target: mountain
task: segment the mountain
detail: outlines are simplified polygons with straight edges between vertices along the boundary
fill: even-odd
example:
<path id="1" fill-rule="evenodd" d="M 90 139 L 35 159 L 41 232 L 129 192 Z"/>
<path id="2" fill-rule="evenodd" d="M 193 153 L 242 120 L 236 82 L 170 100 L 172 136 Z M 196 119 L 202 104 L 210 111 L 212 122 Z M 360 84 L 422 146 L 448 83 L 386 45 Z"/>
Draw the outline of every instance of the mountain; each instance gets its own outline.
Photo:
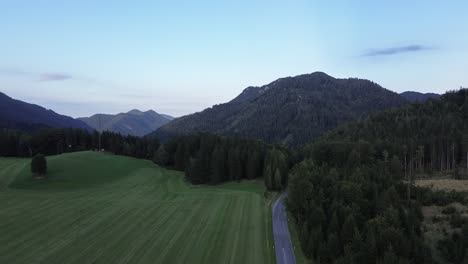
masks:
<path id="1" fill-rule="evenodd" d="M 40 106 L 28 103 L 18 100 L 16 100 L 0 92 L 0 128 L 6 128 L 17 129 L 25 131 L 33 131 L 41 128 L 45 128 L 49 127 L 54 128 L 78 128 L 90 130 L 92 129 L 83 122 L 72 118 L 68 116 L 58 114 L 51 110 L 46 109 Z"/>
<path id="2" fill-rule="evenodd" d="M 289 145 L 295 145 L 304 143 L 345 122 L 367 115 L 372 112 L 401 106 L 407 104 L 406 100 L 397 94 L 383 88 L 377 84 L 367 80 L 353 78 L 345 79 L 338 79 L 321 72 L 314 73 L 279 79 L 267 85 L 259 87 L 248 87 L 238 96 L 229 102 L 224 104 L 216 105 L 201 112 L 177 118 L 157 130 L 152 134 L 164 139 L 177 135 L 201 132 L 208 132 L 223 135 L 231 135 L 259 139 L 269 143 L 281 143 Z"/>
<path id="3" fill-rule="evenodd" d="M 407 92 L 400 93 L 400 95 L 410 102 L 424 102 L 428 100 L 429 99 L 437 99 L 441 97 L 441 95 L 440 94 L 432 93 L 422 93 L 411 91 L 405 91 Z"/>
<path id="4" fill-rule="evenodd" d="M 90 117 L 78 118 L 96 130 L 109 131 L 120 133 L 126 135 L 143 136 L 155 130 L 168 122 L 174 118 L 167 115 L 159 114 L 152 110 L 144 112 L 135 109 L 125 113 L 120 113 L 115 115 L 105 114 L 96 114 Z"/>

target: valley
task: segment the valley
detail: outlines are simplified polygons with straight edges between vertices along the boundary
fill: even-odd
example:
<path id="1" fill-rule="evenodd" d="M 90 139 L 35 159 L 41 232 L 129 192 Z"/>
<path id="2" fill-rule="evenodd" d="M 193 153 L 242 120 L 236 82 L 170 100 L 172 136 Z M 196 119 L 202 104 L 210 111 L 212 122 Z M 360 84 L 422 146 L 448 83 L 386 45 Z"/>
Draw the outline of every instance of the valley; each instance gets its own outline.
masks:
<path id="1" fill-rule="evenodd" d="M 269 210 L 264 200 L 262 183 L 255 181 L 222 184 L 217 186 L 191 186 L 185 182 L 181 173 L 160 168 L 148 161 L 93 152 L 77 152 L 50 157 L 48 161 L 50 177 L 42 181 L 29 178 L 29 159 L 0 159 L 0 203 L 2 207 L 0 214 L 0 263 L 188 263 L 275 263 L 267 217 Z"/>

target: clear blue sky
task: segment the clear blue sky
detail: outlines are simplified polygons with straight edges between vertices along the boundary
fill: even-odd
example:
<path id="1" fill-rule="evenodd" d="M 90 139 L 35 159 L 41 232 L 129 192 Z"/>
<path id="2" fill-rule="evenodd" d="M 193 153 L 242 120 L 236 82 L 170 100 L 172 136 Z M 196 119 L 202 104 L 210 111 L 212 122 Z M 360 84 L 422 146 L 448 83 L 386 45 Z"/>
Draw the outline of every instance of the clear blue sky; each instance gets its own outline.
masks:
<path id="1" fill-rule="evenodd" d="M 335 77 L 356 77 L 370 79 L 393 91 L 414 90 L 424 92 L 442 92 L 468 85 L 468 0 L 443 1 L 433 0 L 409 1 L 271 1 L 94 1 L 0 1 L 0 91 L 18 99 L 40 104 L 55 111 L 75 117 L 88 115 L 99 112 L 114 113 L 137 108 L 143 110 L 152 109 L 177 116 L 201 110 L 214 104 L 229 101 L 248 86 L 266 84 L 278 78 L 317 71 L 323 71 Z"/>

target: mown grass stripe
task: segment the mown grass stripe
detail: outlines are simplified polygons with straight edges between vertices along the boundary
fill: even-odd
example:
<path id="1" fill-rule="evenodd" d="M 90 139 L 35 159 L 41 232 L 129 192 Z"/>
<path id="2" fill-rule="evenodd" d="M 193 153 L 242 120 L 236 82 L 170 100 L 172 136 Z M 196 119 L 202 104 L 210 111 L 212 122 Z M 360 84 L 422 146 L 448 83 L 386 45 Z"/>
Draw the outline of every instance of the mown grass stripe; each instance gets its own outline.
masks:
<path id="1" fill-rule="evenodd" d="M 28 166 L 29 159 L 0 159 L 0 191 L 0 263 L 45 263 L 49 264 L 78 263 L 264 263 L 272 256 L 265 256 L 265 237 L 264 205 L 262 196 L 258 194 L 256 183 L 229 184 L 212 187 L 187 185 L 181 173 L 159 168 L 150 162 L 91 152 L 83 152 L 49 157 L 51 180 L 42 182 L 32 181 Z"/>

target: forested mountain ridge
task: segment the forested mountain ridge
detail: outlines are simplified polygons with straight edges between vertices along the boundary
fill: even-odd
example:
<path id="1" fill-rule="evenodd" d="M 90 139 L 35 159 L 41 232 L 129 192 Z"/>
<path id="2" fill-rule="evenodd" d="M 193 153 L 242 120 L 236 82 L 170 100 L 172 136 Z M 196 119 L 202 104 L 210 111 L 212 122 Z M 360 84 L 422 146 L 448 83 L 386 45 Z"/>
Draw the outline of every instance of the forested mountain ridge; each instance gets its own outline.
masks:
<path id="1" fill-rule="evenodd" d="M 440 94 L 432 93 L 422 93 L 411 91 L 405 91 L 407 92 L 400 93 L 400 95 L 410 102 L 424 102 L 430 99 L 436 99 L 440 98 L 441 95 Z"/>
<path id="2" fill-rule="evenodd" d="M 0 128 L 15 129 L 26 131 L 34 131 L 39 129 L 48 127 L 53 128 L 78 128 L 90 130 L 92 129 L 83 122 L 72 118 L 68 116 L 58 114 L 53 111 L 34 104 L 27 103 L 19 100 L 16 100 L 0 92 Z"/>
<path id="3" fill-rule="evenodd" d="M 153 131 L 173 119 L 171 116 L 160 114 L 152 110 L 144 112 L 134 109 L 126 113 L 120 113 L 115 115 L 105 114 L 96 114 L 90 117 L 78 118 L 96 130 L 109 131 L 124 135 L 143 136 Z"/>
<path id="4" fill-rule="evenodd" d="M 288 145 L 299 145 L 317 137 L 343 123 L 367 115 L 372 112 L 401 106 L 407 104 L 406 100 L 397 94 L 383 88 L 377 84 L 367 80 L 351 78 L 347 79 L 337 79 L 320 72 L 283 78 L 264 86 L 247 88 L 237 97 L 228 103 L 216 105 L 201 112 L 178 118 L 163 126 L 153 133 L 163 138 L 176 135 L 206 132 L 224 135 L 258 139 L 270 143 L 280 143 Z"/>
<path id="5" fill-rule="evenodd" d="M 429 100 L 425 103 L 408 105 L 401 108 L 379 112 L 361 120 L 340 126 L 311 143 L 305 149 L 305 159 L 292 169 L 288 178 L 288 209 L 297 226 L 302 249 L 305 255 L 318 263 L 433 263 L 433 256 L 440 254 L 450 263 L 460 263 L 468 258 L 468 219 L 456 214 L 450 218 L 450 225 L 453 231 L 446 232 L 446 225 L 423 214 L 422 206 L 448 206 L 454 202 L 465 203 L 466 199 L 464 194 L 433 192 L 427 189 L 415 187 L 412 183 L 417 176 L 434 175 L 440 174 L 458 179 L 468 179 L 468 89 L 445 93 L 440 100 Z M 442 228 L 446 234 L 440 237 L 429 232 L 423 222 Z M 436 241 L 431 248 L 427 239 L 427 235 Z"/>
<path id="6" fill-rule="evenodd" d="M 396 155 L 401 159 L 406 159 L 407 166 L 409 171 L 416 170 L 420 172 L 428 170 L 450 171 L 458 167 L 467 168 L 468 144 L 468 88 L 457 91 L 448 92 L 441 96 L 440 100 L 430 100 L 422 104 L 412 104 L 400 109 L 386 111 L 372 115 L 360 122 L 350 123 L 335 130 L 325 136 L 326 140 L 343 140 L 354 141 L 363 140 L 374 144 L 379 152 L 386 151 L 391 155 Z"/>

